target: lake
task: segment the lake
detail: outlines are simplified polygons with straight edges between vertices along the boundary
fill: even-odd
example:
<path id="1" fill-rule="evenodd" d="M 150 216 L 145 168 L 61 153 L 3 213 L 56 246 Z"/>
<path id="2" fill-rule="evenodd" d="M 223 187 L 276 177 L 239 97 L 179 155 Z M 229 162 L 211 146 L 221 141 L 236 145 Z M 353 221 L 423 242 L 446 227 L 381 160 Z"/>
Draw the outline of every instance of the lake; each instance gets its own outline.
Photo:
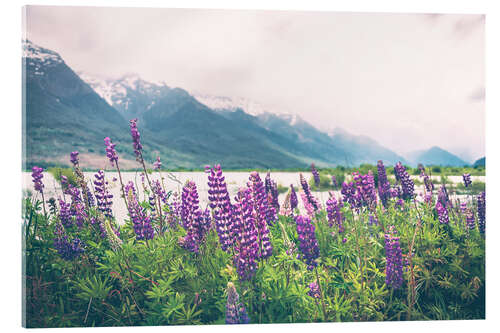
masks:
<path id="1" fill-rule="evenodd" d="M 206 173 L 202 172 L 171 172 L 173 173 L 162 172 L 161 174 L 164 179 L 164 184 L 167 191 L 181 192 L 182 186 L 186 181 L 190 180 L 196 183 L 199 195 L 200 205 L 204 210 L 208 203 L 208 178 Z M 109 183 L 108 189 L 113 196 L 113 213 L 119 223 L 122 223 L 127 216 L 126 206 L 121 196 L 121 190 L 117 172 L 110 171 L 105 174 L 106 179 Z M 239 188 L 245 186 L 249 176 L 249 172 L 224 172 L 225 177 L 231 199 L 233 199 Z M 63 198 L 63 193 L 59 184 L 50 173 L 44 172 L 43 182 L 45 186 L 44 191 L 44 195 L 46 200 L 52 197 L 57 198 Z M 297 191 L 300 187 L 299 172 L 271 172 L 271 178 L 280 185 L 285 186 L 293 184 Z M 122 176 L 124 183 L 132 180 L 135 184 L 142 201 L 143 193 L 140 172 L 122 172 Z M 23 189 L 26 190 L 34 191 L 31 175 L 31 172 L 23 172 Z M 320 201 L 324 205 L 329 196 L 328 192 L 312 192 Z M 95 172 L 85 172 L 84 174 L 89 186 L 94 186 L 89 180 L 93 181 Z M 448 176 L 448 181 L 456 183 L 462 182 L 462 176 Z M 485 181 L 485 176 L 471 176 L 472 181 Z M 160 175 L 156 172 L 149 176 L 151 180 L 160 179 Z M 301 172 L 308 181 L 311 176 L 311 172 Z M 286 193 L 283 193 L 278 197 L 281 204 L 284 200 Z M 431 176 L 436 183 L 440 180 L 440 176 Z M 416 186 L 416 192 L 422 191 L 422 186 Z M 264 180 L 266 174 L 261 172 L 260 177 Z M 300 197 L 299 195 L 299 208 L 303 208 Z M 340 195 L 340 191 L 336 191 L 337 196 Z M 418 176 L 412 176 L 412 178 L 418 178 Z"/>

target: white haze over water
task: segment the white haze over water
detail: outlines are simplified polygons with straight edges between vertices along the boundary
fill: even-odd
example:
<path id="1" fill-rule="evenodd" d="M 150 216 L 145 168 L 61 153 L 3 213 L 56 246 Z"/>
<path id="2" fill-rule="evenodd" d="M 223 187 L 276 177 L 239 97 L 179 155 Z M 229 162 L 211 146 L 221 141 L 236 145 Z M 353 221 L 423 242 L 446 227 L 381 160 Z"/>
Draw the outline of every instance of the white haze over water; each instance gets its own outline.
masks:
<path id="1" fill-rule="evenodd" d="M 132 71 L 149 81 L 164 81 L 170 86 L 212 95 L 248 98 L 275 108 L 297 114 L 322 130 L 341 127 L 355 134 L 364 134 L 399 153 L 439 146 L 471 162 L 485 154 L 485 72 L 484 15 L 386 14 L 320 12 L 165 9 L 30 6 L 27 10 L 27 38 L 40 45 L 57 51 L 74 70 L 115 78 Z"/>

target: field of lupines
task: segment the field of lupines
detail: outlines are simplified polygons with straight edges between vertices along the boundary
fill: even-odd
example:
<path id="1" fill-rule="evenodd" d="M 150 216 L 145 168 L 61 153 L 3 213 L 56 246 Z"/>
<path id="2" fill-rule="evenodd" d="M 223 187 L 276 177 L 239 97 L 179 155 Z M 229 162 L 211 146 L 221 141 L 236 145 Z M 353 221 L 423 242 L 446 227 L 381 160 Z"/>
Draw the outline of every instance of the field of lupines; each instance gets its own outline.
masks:
<path id="1" fill-rule="evenodd" d="M 196 184 L 190 180 L 184 184 L 181 193 L 166 192 L 160 156 L 153 165 L 161 180 L 154 180 L 147 172 L 136 120 L 130 120 L 130 129 L 137 162 L 144 169 L 142 183 L 123 183 L 115 145 L 109 137 L 103 140 L 111 167 L 118 172 L 122 198 L 113 198 L 108 191 L 104 170 L 97 172 L 92 180 L 85 179 L 75 150 L 70 156 L 76 183 L 61 176 L 62 192 L 57 198 L 44 198 L 43 168 L 33 167 L 34 193 L 23 199 L 23 233 L 24 317 L 26 327 L 115 326 L 206 324 L 285 323 L 359 321 L 482 319 L 485 315 L 485 193 L 467 195 L 460 203 L 444 186 L 434 185 L 424 167 L 419 168 L 425 191 L 416 195 L 414 182 L 400 162 L 394 168 L 396 184 L 389 183 L 383 162 L 378 162 L 376 174 L 354 172 L 350 178 L 340 184 L 335 177 L 331 181 L 341 194 L 332 191 L 325 203 L 312 194 L 310 183 L 300 176 L 301 189 L 290 186 L 283 202 L 279 202 L 277 185 L 269 172 L 265 177 L 250 171 L 247 185 L 230 198 L 221 165 L 206 166 L 209 205 L 204 211 L 200 206 Z M 128 210 L 128 219 L 117 222 L 112 211 L 114 200 L 123 200 Z M 320 174 L 312 164 L 313 186 L 320 187 Z M 463 174 L 465 189 L 471 186 L 470 174 Z M 146 195 L 139 194 L 140 187 Z"/>

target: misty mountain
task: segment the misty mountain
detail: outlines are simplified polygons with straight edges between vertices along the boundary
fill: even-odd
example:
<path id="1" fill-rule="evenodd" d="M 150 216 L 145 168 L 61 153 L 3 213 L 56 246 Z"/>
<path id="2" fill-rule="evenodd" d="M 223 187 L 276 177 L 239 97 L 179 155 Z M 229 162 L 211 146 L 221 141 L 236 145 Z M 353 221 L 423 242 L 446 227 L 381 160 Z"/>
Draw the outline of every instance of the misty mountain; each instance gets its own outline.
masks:
<path id="1" fill-rule="evenodd" d="M 69 152 L 77 150 L 88 159 L 105 155 L 104 137 L 108 136 L 112 138 L 122 159 L 134 160 L 128 124 L 128 118 L 140 117 L 139 127 L 146 158 L 151 163 L 157 154 L 161 155 L 167 167 L 202 167 L 206 164 L 220 163 L 228 168 L 257 167 L 270 168 L 307 166 L 306 164 L 262 139 L 257 133 L 235 124 L 199 102 L 182 89 L 164 87 L 151 91 L 157 87 L 135 80 L 120 80 L 121 82 L 110 82 L 115 90 L 98 89 L 104 96 L 99 95 L 68 66 L 59 54 L 26 41 L 24 45 L 23 64 L 26 79 L 24 83 L 26 98 L 26 157 L 27 165 L 50 163 L 68 164 Z M 99 167 L 105 167 L 104 160 L 100 158 Z M 104 90 L 118 93 L 103 94 Z"/>
<path id="2" fill-rule="evenodd" d="M 71 70 L 57 53 L 26 41 L 23 45 L 23 78 L 25 105 L 24 127 L 26 140 L 25 151 L 28 164 L 36 161 L 59 158 L 63 155 L 69 156 L 70 151 L 84 148 L 85 153 L 97 151 L 103 145 L 104 132 L 121 140 L 127 133 L 127 122 L 120 113 L 110 106 Z"/>
<path id="3" fill-rule="evenodd" d="M 338 129 L 334 132 L 329 134 L 322 132 L 297 115 L 284 112 L 247 99 L 195 94 L 195 97 L 217 111 L 234 118 L 243 117 L 238 110 L 244 111 L 245 106 L 249 108 L 251 115 L 244 117 L 249 121 L 256 121 L 258 125 L 286 139 L 288 144 L 286 149 L 294 154 L 301 155 L 305 159 L 315 163 L 319 166 L 342 165 L 358 165 L 364 163 L 375 163 L 380 159 L 387 164 L 394 164 L 399 161 L 406 162 L 403 157 L 380 145 L 375 141 L 365 136 L 354 136 L 344 130 Z"/>
<path id="4" fill-rule="evenodd" d="M 455 155 L 439 147 L 435 146 L 429 149 L 411 152 L 407 154 L 407 158 L 411 165 L 415 166 L 419 163 L 426 165 L 456 166 L 459 167 L 464 166 L 469 164 Z"/>
<path id="5" fill-rule="evenodd" d="M 147 128 L 160 135 L 163 143 L 167 143 L 177 149 L 185 149 L 191 154 L 201 154 L 220 159 L 228 153 L 224 151 L 220 151 L 219 147 L 228 147 L 228 143 L 238 153 L 251 150 L 255 152 L 261 151 L 262 158 L 266 158 L 267 151 L 264 146 L 271 149 L 276 158 L 289 163 L 289 167 L 309 164 L 314 161 L 318 166 L 349 165 L 357 165 L 363 163 L 375 163 L 380 159 L 389 164 L 394 164 L 398 161 L 405 161 L 402 157 L 383 147 L 367 137 L 360 138 L 344 132 L 331 135 L 320 131 L 297 115 L 275 110 L 260 103 L 243 98 L 236 98 L 196 93 L 192 94 L 180 88 L 171 88 L 147 82 L 134 75 L 114 80 L 97 80 L 82 72 L 82 77 L 115 107 L 131 117 L 137 117 L 143 120 Z M 124 105 L 139 105 L 134 96 L 139 96 L 143 106 L 141 111 L 133 112 L 134 108 L 124 109 Z M 207 146 L 209 139 L 218 144 Z M 239 147 L 241 142 L 247 147 Z M 203 131 L 195 130 L 204 127 Z M 124 95 L 123 91 L 131 91 Z M 219 116 L 226 118 L 222 121 Z M 191 117 L 188 122 L 187 115 Z"/>
<path id="6" fill-rule="evenodd" d="M 358 165 L 362 163 L 376 163 L 379 158 L 389 165 L 405 159 L 366 136 L 357 136 L 338 128 L 330 133 L 322 132 L 297 115 L 278 111 L 247 99 L 194 94 L 180 88 L 172 88 L 163 83 L 148 82 L 133 74 L 128 74 L 116 79 L 106 79 L 83 73 L 76 74 L 57 53 L 25 41 L 23 59 L 25 75 L 27 160 L 30 164 L 40 161 L 67 163 L 69 152 L 76 150 L 95 158 L 104 156 L 103 137 L 110 136 L 116 144 L 122 160 L 133 162 L 134 155 L 131 147 L 128 120 L 137 117 L 147 161 L 151 162 L 160 154 L 167 167 L 202 167 L 206 164 L 220 163 L 227 168 L 283 168 L 304 167 L 313 162 L 320 167 L 340 165 Z"/>
<path id="7" fill-rule="evenodd" d="M 485 157 L 483 157 L 479 159 L 474 162 L 473 166 L 476 167 L 485 167 Z"/>
<path id="8" fill-rule="evenodd" d="M 393 165 L 398 162 L 407 163 L 404 157 L 397 154 L 389 149 L 382 146 L 376 141 L 369 137 L 361 135 L 354 135 L 343 129 L 337 128 L 329 133 L 333 141 L 338 145 L 342 147 L 348 147 L 354 161 L 356 161 L 355 164 L 359 164 L 366 163 L 373 164 L 380 160 L 381 160 L 387 165 Z"/>

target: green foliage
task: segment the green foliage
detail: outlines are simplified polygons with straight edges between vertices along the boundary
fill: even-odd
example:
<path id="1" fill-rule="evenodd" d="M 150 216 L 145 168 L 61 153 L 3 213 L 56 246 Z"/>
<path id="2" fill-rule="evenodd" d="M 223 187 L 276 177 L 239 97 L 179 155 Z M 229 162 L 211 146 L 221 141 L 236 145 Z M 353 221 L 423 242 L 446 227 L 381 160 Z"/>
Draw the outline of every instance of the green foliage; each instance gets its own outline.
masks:
<path id="1" fill-rule="evenodd" d="M 61 176 L 63 175 L 67 177 L 69 183 L 74 186 L 78 186 L 77 185 L 76 175 L 74 173 L 72 168 L 52 167 L 51 167 L 47 170 L 60 184 L 61 182 Z"/>
<path id="2" fill-rule="evenodd" d="M 289 188 L 289 187 L 281 185 L 282 184 L 278 184 L 277 187 L 278 193 L 280 194 L 288 192 Z"/>
<path id="3" fill-rule="evenodd" d="M 202 243 L 198 255 L 184 249 L 178 241 L 187 234 L 181 226 L 169 227 L 164 234 L 157 232 L 153 240 L 136 240 L 132 223 L 129 219 L 120 228 L 121 245 L 113 248 L 107 238 L 101 238 L 98 227 L 87 222 L 82 229 L 75 226 L 66 228 L 67 234 L 72 237 L 78 236 L 84 244 L 85 252 L 73 261 L 62 260 L 53 244 L 55 228 L 60 221 L 57 213 L 49 210 L 45 217 L 41 202 L 29 196 L 23 200 L 23 226 L 27 327 L 121 326 L 221 324 L 225 323 L 226 287 L 228 282 L 233 282 L 247 311 L 251 323 L 301 323 L 329 321 L 365 321 L 479 319 L 485 317 L 485 239 L 478 231 L 465 228 L 465 218 L 458 209 L 450 209 L 450 225 L 440 225 L 432 205 L 407 201 L 402 209 L 390 201 L 386 208 L 352 210 L 347 203 L 342 209 L 345 231 L 340 233 L 335 225 L 330 227 L 325 210 L 317 212 L 313 219 L 320 252 L 317 269 L 311 271 L 297 256 L 300 244 L 294 218 L 280 215 L 279 220 L 268 226 L 274 254 L 268 259 L 259 261 L 255 275 L 250 281 L 240 281 L 234 264 L 232 252 L 221 251 L 216 231 L 212 228 Z M 398 233 L 405 263 L 403 288 L 394 290 L 385 284 L 385 251 L 384 230 L 393 224 Z M 308 295 L 311 282 L 319 282 L 323 298 L 314 298 Z M 376 214 L 378 224 L 368 224 L 370 215 Z M 89 217 L 99 218 L 99 213 L 91 207 Z M 152 208 L 146 201 L 143 206 L 148 212 Z M 325 169 L 319 175 L 331 178 Z"/>

